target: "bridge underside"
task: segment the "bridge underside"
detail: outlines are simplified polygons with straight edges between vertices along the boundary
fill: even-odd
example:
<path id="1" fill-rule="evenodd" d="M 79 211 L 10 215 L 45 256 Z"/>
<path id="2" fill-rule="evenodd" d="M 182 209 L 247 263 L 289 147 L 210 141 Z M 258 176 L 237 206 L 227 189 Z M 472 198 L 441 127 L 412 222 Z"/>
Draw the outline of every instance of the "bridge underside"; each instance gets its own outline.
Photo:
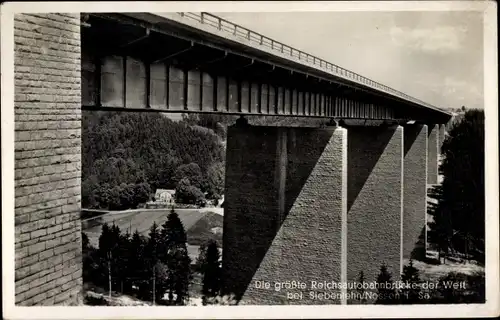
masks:
<path id="1" fill-rule="evenodd" d="M 86 21 L 86 27 L 82 27 L 82 100 L 84 109 L 107 108 L 177 112 L 205 112 L 250 115 L 271 115 L 336 118 L 432 121 L 436 123 L 446 123 L 448 115 L 385 95 L 368 88 L 336 78 L 304 65 L 270 56 L 258 51 L 213 39 L 209 41 L 197 34 L 181 29 L 177 24 L 161 23 L 152 23 L 120 14 L 91 14 Z"/>

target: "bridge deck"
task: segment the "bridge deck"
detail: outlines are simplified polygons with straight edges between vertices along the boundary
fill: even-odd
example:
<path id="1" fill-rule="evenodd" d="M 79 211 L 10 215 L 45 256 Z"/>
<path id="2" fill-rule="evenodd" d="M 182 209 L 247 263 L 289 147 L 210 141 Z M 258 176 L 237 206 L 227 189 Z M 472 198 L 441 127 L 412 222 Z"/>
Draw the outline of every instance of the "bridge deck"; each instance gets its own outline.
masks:
<path id="1" fill-rule="evenodd" d="M 449 120 L 450 114 L 426 103 L 355 73 L 210 14 L 206 13 L 128 13 L 124 14 L 91 14 L 86 28 L 82 28 L 82 68 L 84 75 L 82 80 L 84 108 L 121 108 L 126 110 L 182 112 L 209 112 L 251 115 L 271 115 L 371 119 L 402 119 L 443 123 Z"/>

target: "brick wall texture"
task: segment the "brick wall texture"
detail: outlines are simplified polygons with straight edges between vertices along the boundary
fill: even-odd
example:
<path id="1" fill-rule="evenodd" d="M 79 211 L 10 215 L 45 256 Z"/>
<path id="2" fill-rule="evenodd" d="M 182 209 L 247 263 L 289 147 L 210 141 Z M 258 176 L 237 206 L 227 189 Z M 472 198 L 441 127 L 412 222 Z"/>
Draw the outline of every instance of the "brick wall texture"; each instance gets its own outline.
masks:
<path id="1" fill-rule="evenodd" d="M 15 303 L 22 306 L 41 305 L 76 305 L 81 303 L 82 276 L 80 211 L 81 207 L 81 129 L 80 21 L 79 14 L 16 14 L 14 24 L 15 58 L 15 232 Z"/>

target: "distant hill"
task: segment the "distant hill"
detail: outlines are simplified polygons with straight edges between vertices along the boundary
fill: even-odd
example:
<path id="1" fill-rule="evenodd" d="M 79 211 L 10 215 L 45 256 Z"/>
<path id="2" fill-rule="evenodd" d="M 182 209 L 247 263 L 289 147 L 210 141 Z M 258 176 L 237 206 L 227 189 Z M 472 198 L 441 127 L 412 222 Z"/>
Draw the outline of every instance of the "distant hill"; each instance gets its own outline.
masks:
<path id="1" fill-rule="evenodd" d="M 187 231 L 188 244 L 193 245 L 201 245 L 211 240 L 216 241 L 221 248 L 222 244 L 222 238 L 223 216 L 212 212 L 208 212 L 193 224 L 191 226 Z"/>

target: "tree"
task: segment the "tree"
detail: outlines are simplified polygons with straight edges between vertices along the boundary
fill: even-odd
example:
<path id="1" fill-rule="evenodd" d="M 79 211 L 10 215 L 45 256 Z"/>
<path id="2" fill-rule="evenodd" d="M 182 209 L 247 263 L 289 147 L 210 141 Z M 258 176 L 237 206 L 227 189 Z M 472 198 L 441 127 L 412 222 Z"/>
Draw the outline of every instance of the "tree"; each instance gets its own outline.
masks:
<path id="1" fill-rule="evenodd" d="M 83 274 L 83 278 L 84 282 L 92 281 L 97 284 L 99 284 L 101 279 L 99 273 L 98 275 L 99 269 L 99 260 L 96 254 L 96 250 L 90 243 L 88 237 L 86 233 L 82 232 L 82 254 Z"/>
<path id="2" fill-rule="evenodd" d="M 130 267 L 130 271 L 129 276 L 131 280 L 131 285 L 134 285 L 139 288 L 139 295 L 146 298 L 148 297 L 149 287 L 149 281 L 145 280 L 150 278 L 150 274 L 147 269 L 147 255 L 146 248 L 147 240 L 136 229 L 132 236 L 130 244 L 130 251 L 133 258 L 129 263 Z"/>
<path id="3" fill-rule="evenodd" d="M 484 206 L 484 196 L 485 192 L 484 179 L 484 112 L 480 110 L 467 110 L 462 119 L 452 126 L 441 148 L 443 159 L 439 169 L 443 176 L 442 189 L 438 195 L 438 202 L 432 213 L 436 218 L 434 227 L 439 236 L 431 241 L 442 243 L 448 241 L 449 246 L 452 250 L 464 253 L 467 259 L 471 256 L 480 261 L 484 261 L 484 233 L 485 229 Z"/>
<path id="4" fill-rule="evenodd" d="M 391 273 L 387 269 L 386 264 L 383 264 L 380 269 L 380 272 L 377 278 L 378 292 L 378 298 L 375 304 L 394 304 L 396 297 L 396 291 L 393 286 L 392 277 Z"/>
<path id="5" fill-rule="evenodd" d="M 203 277 L 203 281 L 202 292 L 204 304 L 207 298 L 212 298 L 217 296 L 220 292 L 221 287 L 220 286 L 221 274 L 219 249 L 217 243 L 211 240 L 207 247 L 206 251 L 206 255 L 201 269 Z"/>
<path id="6" fill-rule="evenodd" d="M 119 240 L 120 231 L 118 227 L 113 225 L 111 228 L 105 223 L 102 227 L 101 234 L 99 238 L 99 256 L 101 261 L 106 265 L 105 269 L 108 276 L 108 285 L 109 297 L 111 298 L 112 287 L 113 277 L 113 271 L 116 270 L 115 263 L 117 256 L 117 251 Z"/>
<path id="7" fill-rule="evenodd" d="M 190 181 L 190 184 L 198 188 L 202 188 L 203 176 L 200 167 L 195 163 L 188 163 L 190 164 L 185 164 L 178 167 L 175 171 L 174 175 L 173 180 L 176 184 L 183 179 L 186 178 Z"/>
<path id="8" fill-rule="evenodd" d="M 198 256 L 195 265 L 195 269 L 193 269 L 197 272 L 202 273 L 202 269 L 206 262 L 207 244 L 205 243 L 201 243 L 198 249 Z"/>
<path id="9" fill-rule="evenodd" d="M 409 265 L 403 267 L 403 272 L 401 278 L 403 285 L 400 296 L 402 304 L 415 304 L 420 302 L 419 296 L 420 292 L 420 286 L 421 282 L 419 277 L 419 273 L 418 269 L 413 266 L 413 260 L 410 259 Z"/>
<path id="10" fill-rule="evenodd" d="M 119 236 L 119 241 L 117 253 L 118 255 L 116 260 L 119 267 L 117 271 L 117 276 L 120 282 L 121 293 L 130 291 L 130 274 L 132 273 L 131 266 L 132 261 L 136 258 L 132 255 L 131 244 L 131 235 L 128 229 L 125 234 Z"/>
<path id="11" fill-rule="evenodd" d="M 166 222 L 162 225 L 161 236 L 164 253 L 162 257 L 162 262 L 166 265 L 168 270 L 167 285 L 168 300 L 170 304 L 174 303 L 174 294 L 176 295 L 175 303 L 179 305 L 184 304 L 188 297 L 188 288 L 191 275 L 190 266 L 191 260 L 188 255 L 186 242 L 187 238 L 183 224 L 174 208 L 172 208 Z"/>
<path id="12" fill-rule="evenodd" d="M 358 281 L 360 283 L 361 287 L 357 289 L 357 292 L 360 298 L 361 298 L 360 301 L 362 304 L 366 303 L 365 289 L 364 289 L 363 285 L 366 283 L 364 273 L 363 271 L 360 271 Z"/>
<path id="13" fill-rule="evenodd" d="M 429 222 L 428 238 L 429 242 L 433 243 L 438 251 L 438 257 L 439 261 L 446 261 L 446 257 L 449 253 L 450 243 L 453 233 L 451 218 L 451 215 L 446 210 L 446 206 L 444 202 L 446 201 L 443 196 L 443 189 L 441 185 L 438 185 L 430 188 L 428 196 L 435 201 L 428 201 L 428 213 L 433 217 L 433 221 Z"/>
<path id="14" fill-rule="evenodd" d="M 225 167 L 224 163 L 220 162 L 216 162 L 207 169 L 205 188 L 207 192 L 207 197 L 211 199 L 220 199 L 224 191 L 225 173 Z"/>
<path id="15" fill-rule="evenodd" d="M 145 182 L 133 185 L 134 189 L 135 199 L 135 205 L 139 204 L 140 203 L 144 203 L 148 201 L 151 193 L 151 188 L 149 184 Z"/>
<path id="16" fill-rule="evenodd" d="M 205 201 L 205 197 L 203 193 L 196 187 L 192 186 L 189 179 L 185 178 L 180 180 L 176 188 L 175 198 L 177 203 L 192 204 L 203 205 Z"/>
<path id="17" fill-rule="evenodd" d="M 88 179 L 83 180 L 81 185 L 82 191 L 82 203 L 84 203 L 86 208 L 90 209 L 99 207 L 98 204 L 97 197 L 96 199 L 97 193 L 98 183 L 97 178 L 95 175 L 91 175 Z"/>
<path id="18" fill-rule="evenodd" d="M 185 122 L 190 125 L 194 125 L 198 124 L 199 120 L 199 116 L 198 114 L 190 113 L 183 113 L 182 116 L 182 121 Z"/>
<path id="19" fill-rule="evenodd" d="M 150 275 L 151 283 L 152 301 L 154 306 L 158 297 L 158 295 L 162 296 L 165 283 L 164 279 L 160 277 L 162 275 L 157 272 L 159 267 L 163 272 L 163 268 L 159 265 L 161 262 L 160 258 L 161 254 L 161 238 L 160 231 L 155 221 L 149 231 L 149 237 L 146 246 L 145 250 L 146 256 L 146 264 Z"/>

